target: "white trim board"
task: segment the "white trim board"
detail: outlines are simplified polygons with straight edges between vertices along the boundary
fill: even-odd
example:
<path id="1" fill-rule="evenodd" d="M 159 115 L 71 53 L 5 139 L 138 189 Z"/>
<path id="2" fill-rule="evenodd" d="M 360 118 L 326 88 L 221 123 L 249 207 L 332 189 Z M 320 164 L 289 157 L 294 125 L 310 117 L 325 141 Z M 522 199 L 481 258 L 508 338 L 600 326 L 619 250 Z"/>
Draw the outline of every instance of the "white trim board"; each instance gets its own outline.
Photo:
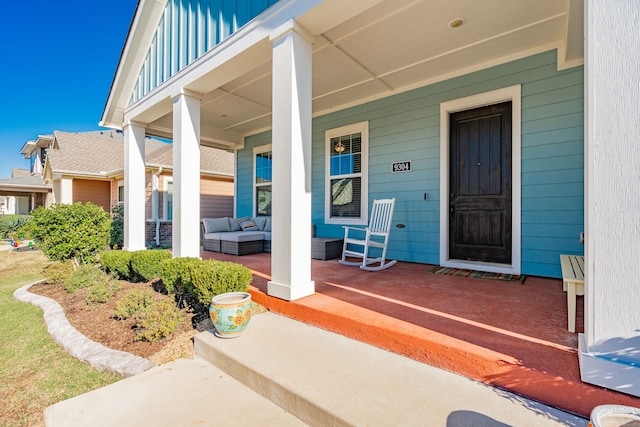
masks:
<path id="1" fill-rule="evenodd" d="M 521 85 L 515 85 L 509 87 L 440 103 L 440 265 L 448 267 L 469 269 L 500 273 L 515 274 L 521 274 Z M 512 264 L 498 264 L 449 259 L 449 172 L 450 168 L 449 155 L 449 143 L 450 133 L 449 114 L 457 112 L 508 101 L 512 101 Z"/>

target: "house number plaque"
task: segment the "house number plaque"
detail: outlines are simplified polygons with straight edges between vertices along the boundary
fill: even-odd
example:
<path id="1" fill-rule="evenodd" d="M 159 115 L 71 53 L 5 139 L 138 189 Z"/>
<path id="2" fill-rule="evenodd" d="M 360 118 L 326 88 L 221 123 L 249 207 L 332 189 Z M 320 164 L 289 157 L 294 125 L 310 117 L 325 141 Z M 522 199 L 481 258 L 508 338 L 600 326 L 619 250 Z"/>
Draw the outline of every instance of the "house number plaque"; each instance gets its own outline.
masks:
<path id="1" fill-rule="evenodd" d="M 400 162 L 396 162 L 392 163 L 392 173 L 406 172 L 410 172 L 411 170 L 411 161 L 404 161 Z"/>

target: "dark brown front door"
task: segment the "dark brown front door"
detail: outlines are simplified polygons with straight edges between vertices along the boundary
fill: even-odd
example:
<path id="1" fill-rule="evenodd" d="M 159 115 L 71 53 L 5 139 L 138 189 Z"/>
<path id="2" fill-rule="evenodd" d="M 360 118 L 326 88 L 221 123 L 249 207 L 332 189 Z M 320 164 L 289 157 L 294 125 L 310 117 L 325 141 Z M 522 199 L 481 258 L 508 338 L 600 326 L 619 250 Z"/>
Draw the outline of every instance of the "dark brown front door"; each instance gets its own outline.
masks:
<path id="1" fill-rule="evenodd" d="M 467 260 L 505 264 L 511 264 L 512 220 L 512 175 L 511 102 L 503 103 L 450 114 L 450 144 L 449 259 Z"/>

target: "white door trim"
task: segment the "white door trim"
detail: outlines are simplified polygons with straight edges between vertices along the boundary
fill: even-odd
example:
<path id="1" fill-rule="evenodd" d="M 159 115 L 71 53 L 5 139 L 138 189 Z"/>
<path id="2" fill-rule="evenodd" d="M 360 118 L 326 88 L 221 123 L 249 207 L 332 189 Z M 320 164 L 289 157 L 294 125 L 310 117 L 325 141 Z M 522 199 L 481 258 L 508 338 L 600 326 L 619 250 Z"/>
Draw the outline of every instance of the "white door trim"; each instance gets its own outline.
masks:
<path id="1" fill-rule="evenodd" d="M 440 245 L 440 265 L 448 267 L 461 268 L 493 272 L 515 274 L 521 274 L 521 84 L 471 96 L 444 102 L 440 104 Z M 450 114 L 456 112 L 494 104 L 508 101 L 512 101 L 512 264 L 499 264 L 449 259 L 449 251 L 449 143 L 450 139 L 449 118 Z"/>

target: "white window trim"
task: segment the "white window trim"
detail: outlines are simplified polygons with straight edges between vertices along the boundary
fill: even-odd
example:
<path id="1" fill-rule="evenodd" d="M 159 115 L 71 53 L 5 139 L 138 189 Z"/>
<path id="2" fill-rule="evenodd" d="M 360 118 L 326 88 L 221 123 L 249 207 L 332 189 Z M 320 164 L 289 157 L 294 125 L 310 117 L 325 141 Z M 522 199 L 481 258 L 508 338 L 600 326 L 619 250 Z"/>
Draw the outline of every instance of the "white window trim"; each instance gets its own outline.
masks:
<path id="1" fill-rule="evenodd" d="M 500 273 L 515 274 L 521 274 L 521 84 L 441 103 L 440 108 L 440 240 L 440 265 L 448 267 L 469 269 Z M 449 177 L 450 165 L 449 158 L 450 122 L 449 117 L 451 113 L 494 104 L 508 101 L 512 101 L 512 260 L 511 264 L 501 264 L 477 262 L 449 259 Z"/>
<path id="2" fill-rule="evenodd" d="M 331 129 L 325 131 L 325 224 L 354 225 L 368 225 L 368 188 L 369 136 L 369 121 L 364 121 L 337 128 Z M 330 170 L 331 138 L 355 133 L 361 133 L 362 142 L 361 159 L 361 209 L 360 218 L 331 218 L 331 181 Z"/>
<path id="3" fill-rule="evenodd" d="M 163 214 L 162 218 L 164 221 L 168 221 L 168 185 L 170 182 L 173 183 L 173 176 L 163 176 Z"/>
<path id="4" fill-rule="evenodd" d="M 272 151 L 272 144 L 267 144 L 260 146 L 254 147 L 253 152 L 253 157 L 252 164 L 253 162 L 252 181 L 252 207 L 253 217 L 257 216 L 257 208 L 256 203 L 257 191 L 257 187 L 259 186 L 256 182 L 256 155 L 267 152 Z M 261 184 L 264 185 L 273 185 L 273 179 L 270 184 Z"/>

